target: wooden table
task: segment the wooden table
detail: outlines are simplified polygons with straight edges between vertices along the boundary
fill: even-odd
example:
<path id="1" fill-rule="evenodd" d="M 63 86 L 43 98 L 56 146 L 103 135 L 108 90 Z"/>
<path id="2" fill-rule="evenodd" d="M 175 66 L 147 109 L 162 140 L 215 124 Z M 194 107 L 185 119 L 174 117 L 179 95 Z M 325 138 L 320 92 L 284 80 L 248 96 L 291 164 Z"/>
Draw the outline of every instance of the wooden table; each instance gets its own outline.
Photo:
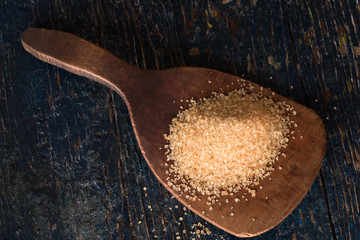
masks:
<path id="1" fill-rule="evenodd" d="M 21 33 L 29 26 L 42 27 L 70 32 L 101 46 L 127 62 L 144 69 L 163 69 L 179 66 L 199 66 L 215 69 L 249 79 L 312 108 L 322 117 L 327 130 L 327 150 L 321 170 L 307 195 L 291 215 L 270 231 L 252 239 L 360 239 L 360 186 L 360 75 L 360 5 L 359 1 L 241 0 L 182 1 L 112 0 L 60 0 L 54 1 L 0 0 L 0 239 L 177 239 L 196 239 L 194 224 L 200 223 L 212 231 L 210 235 L 200 235 L 200 239 L 235 239 L 235 237 L 213 226 L 186 209 L 160 185 L 147 166 L 137 145 L 125 105 L 121 98 L 105 87 L 87 79 L 79 77 L 37 60 L 23 49 L 20 42 Z"/>

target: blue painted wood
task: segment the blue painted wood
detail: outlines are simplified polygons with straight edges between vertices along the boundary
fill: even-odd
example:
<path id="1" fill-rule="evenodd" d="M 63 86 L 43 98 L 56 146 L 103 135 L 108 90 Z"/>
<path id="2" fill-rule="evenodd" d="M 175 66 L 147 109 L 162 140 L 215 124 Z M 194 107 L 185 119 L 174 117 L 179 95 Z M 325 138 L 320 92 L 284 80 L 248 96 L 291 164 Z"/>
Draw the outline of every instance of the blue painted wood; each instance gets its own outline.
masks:
<path id="1" fill-rule="evenodd" d="M 321 171 L 321 175 L 326 189 L 328 206 L 334 233 L 337 239 L 360 239 L 360 215 L 358 198 L 360 198 L 359 177 L 359 162 L 360 158 L 359 149 L 360 84 L 358 63 L 360 59 L 358 26 L 360 22 L 359 5 L 352 1 L 340 2 L 334 1 L 315 3 L 309 1 L 308 3 L 296 2 L 289 6 L 289 11 L 295 18 L 298 24 L 291 23 L 293 33 L 301 67 L 305 91 L 309 92 L 309 105 L 316 110 L 324 118 L 324 123 L 328 130 L 328 145 L 325 160 Z"/>
<path id="2" fill-rule="evenodd" d="M 126 108 L 120 97 L 99 84 L 63 71 L 38 61 L 24 51 L 19 41 L 22 32 L 29 26 L 43 27 L 71 32 L 108 50 L 129 63 L 145 69 L 162 69 L 184 65 L 208 67 L 250 79 L 312 108 L 321 115 L 327 128 L 328 144 L 325 159 L 320 173 L 307 195 L 294 212 L 275 228 L 253 239 L 359 239 L 359 184 L 360 138 L 359 123 L 360 117 L 359 100 L 359 6 L 353 1 L 252 1 L 234 0 L 213 1 L 185 0 L 179 1 L 123 0 L 37 1 L 15 0 L 1 0 L 0 6 L 0 239 L 177 239 L 196 239 L 194 225 L 200 223 L 212 230 L 210 236 L 200 235 L 201 239 L 237 239 L 206 222 L 187 210 L 158 183 L 146 164 L 137 145 Z"/>

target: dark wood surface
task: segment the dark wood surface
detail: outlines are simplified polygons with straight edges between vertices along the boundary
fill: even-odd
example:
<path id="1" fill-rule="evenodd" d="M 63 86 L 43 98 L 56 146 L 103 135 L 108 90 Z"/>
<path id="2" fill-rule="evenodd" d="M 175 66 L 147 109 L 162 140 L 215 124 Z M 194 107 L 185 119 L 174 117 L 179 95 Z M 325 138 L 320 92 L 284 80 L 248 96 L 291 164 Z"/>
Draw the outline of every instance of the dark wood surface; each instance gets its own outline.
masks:
<path id="1" fill-rule="evenodd" d="M 110 53 L 87 41 L 72 34 L 60 31 L 30 27 L 22 34 L 21 41 L 24 49 L 39 59 L 78 75 L 86 77 L 106 86 L 113 90 L 121 96 L 128 109 L 132 125 L 138 144 L 143 156 L 152 172 L 167 190 L 186 207 L 209 222 L 236 236 L 243 237 L 256 236 L 274 227 L 290 214 L 303 198 L 313 183 L 321 165 L 324 156 L 326 143 L 326 132 L 321 119 L 313 110 L 284 97 L 247 80 L 211 69 L 191 67 L 179 67 L 162 70 L 144 70 L 127 64 Z M 288 113 L 290 120 L 297 124 L 290 129 L 292 133 L 288 146 L 282 150 L 286 157 L 281 155 L 275 165 L 270 177 L 261 181 L 261 188 L 253 186 L 257 193 L 255 197 L 246 197 L 246 190 L 240 191 L 230 196 L 225 196 L 218 199 L 223 205 L 214 204 L 213 210 L 209 211 L 208 196 L 199 196 L 198 200 L 192 201 L 179 191 L 174 191 L 172 187 L 168 185 L 168 177 L 166 173 L 169 169 L 164 147 L 167 143 L 163 135 L 169 132 L 169 125 L 181 107 L 187 107 L 189 99 L 198 99 L 212 96 L 212 92 L 230 92 L 240 88 L 252 93 L 260 93 L 278 102 L 284 102 L 294 109 Z M 235 204 L 235 198 L 241 199 Z"/>
<path id="2" fill-rule="evenodd" d="M 360 239 L 359 197 L 360 135 L 359 126 L 360 114 L 359 45 L 360 5 L 355 1 L 221 1 L 52 1 L 4 1 L 0 2 L 0 233 L 2 239 L 173 239 L 197 238 L 191 226 L 200 222 L 212 231 L 211 236 L 200 236 L 207 239 L 234 239 L 235 237 L 208 223 L 186 209 L 159 184 L 143 158 L 135 139 L 125 104 L 119 96 L 100 84 L 69 73 L 36 60 L 21 47 L 20 36 L 25 29 L 31 26 L 50 28 L 74 33 L 108 50 L 127 62 L 144 69 L 164 69 L 179 66 L 197 66 L 211 68 L 249 79 L 313 109 L 322 117 L 328 135 L 326 155 L 319 174 L 307 195 L 295 210 L 275 228 L 253 239 Z"/>

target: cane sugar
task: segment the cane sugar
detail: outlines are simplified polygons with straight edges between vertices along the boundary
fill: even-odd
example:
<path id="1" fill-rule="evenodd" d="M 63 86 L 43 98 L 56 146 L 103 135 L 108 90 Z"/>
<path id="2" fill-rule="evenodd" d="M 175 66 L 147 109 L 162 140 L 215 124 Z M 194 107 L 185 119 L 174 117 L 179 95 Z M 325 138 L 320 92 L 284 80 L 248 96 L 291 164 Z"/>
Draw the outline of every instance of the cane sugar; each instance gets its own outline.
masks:
<path id="1" fill-rule="evenodd" d="M 227 94 L 215 93 L 210 97 L 197 100 L 191 100 L 188 108 L 180 111 L 172 121 L 169 132 L 165 137 L 169 144 L 165 145 L 167 158 L 170 166 L 168 170 L 168 185 L 177 191 L 191 195 L 194 201 L 198 193 L 217 197 L 237 192 L 241 189 L 247 189 L 254 197 L 256 192 L 250 188 L 256 185 L 274 170 L 274 163 L 279 157 L 282 148 L 286 148 L 289 140 L 289 133 L 291 125 L 290 114 L 293 109 L 283 102 L 275 102 L 271 97 L 264 97 L 261 92 L 257 93 L 248 92 L 244 89 L 238 89 Z"/>

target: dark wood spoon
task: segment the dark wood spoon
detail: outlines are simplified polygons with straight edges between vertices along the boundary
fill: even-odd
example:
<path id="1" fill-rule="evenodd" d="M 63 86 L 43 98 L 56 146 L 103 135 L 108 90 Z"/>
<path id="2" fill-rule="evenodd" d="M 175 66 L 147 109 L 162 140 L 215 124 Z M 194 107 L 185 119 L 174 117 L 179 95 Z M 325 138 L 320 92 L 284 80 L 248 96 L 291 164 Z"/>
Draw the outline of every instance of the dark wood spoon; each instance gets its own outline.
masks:
<path id="1" fill-rule="evenodd" d="M 275 171 L 261 182 L 262 189 L 257 188 L 257 197 L 252 197 L 248 194 L 241 198 L 245 192 L 241 192 L 221 198 L 222 206 L 215 204 L 213 211 L 208 211 L 207 196 L 202 197 L 200 201 L 192 201 L 182 196 L 167 185 L 164 146 L 166 142 L 163 135 L 168 133 L 171 121 L 176 115 L 181 105 L 185 107 L 187 103 L 180 100 L 212 96 L 211 92 L 226 92 L 240 88 L 242 83 L 252 84 L 255 92 L 260 90 L 260 86 L 234 76 L 210 69 L 190 67 L 181 67 L 164 70 L 143 70 L 128 64 L 106 51 L 74 35 L 58 31 L 34 28 L 29 28 L 23 34 L 21 40 L 25 49 L 40 60 L 54 65 L 76 74 L 81 75 L 105 85 L 121 95 L 129 110 L 132 124 L 138 143 L 146 161 L 158 180 L 182 203 L 191 210 L 211 223 L 236 236 L 247 237 L 258 235 L 272 228 L 281 222 L 300 203 L 312 184 L 319 170 L 324 154 L 326 142 L 326 133 L 320 117 L 312 110 L 291 100 L 277 94 L 272 97 L 276 101 L 284 101 L 295 108 L 296 114 L 291 116 L 298 126 L 295 130 L 295 139 L 291 139 L 288 146 L 284 151 L 286 157 L 281 156 L 275 166 Z M 271 89 L 264 89 L 264 95 L 272 95 Z M 225 204 L 225 198 L 229 199 L 229 203 Z M 239 202 L 233 201 L 239 197 Z"/>

